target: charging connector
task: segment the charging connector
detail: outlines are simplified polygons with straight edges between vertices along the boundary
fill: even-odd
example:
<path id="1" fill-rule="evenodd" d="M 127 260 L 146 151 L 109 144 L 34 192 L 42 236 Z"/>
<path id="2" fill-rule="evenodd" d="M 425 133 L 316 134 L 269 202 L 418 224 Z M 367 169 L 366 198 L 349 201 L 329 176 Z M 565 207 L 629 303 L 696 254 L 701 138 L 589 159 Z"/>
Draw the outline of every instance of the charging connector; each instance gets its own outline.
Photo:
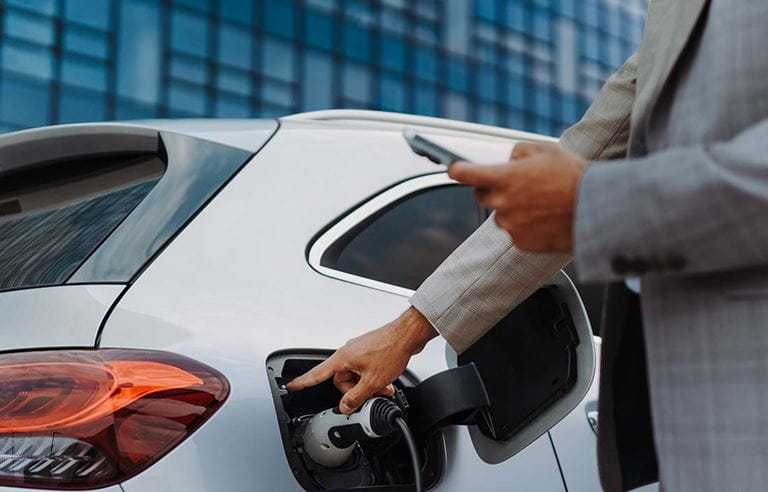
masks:
<path id="1" fill-rule="evenodd" d="M 351 457 L 358 442 L 362 440 L 372 440 L 388 436 L 399 430 L 404 436 L 411 458 L 417 492 L 423 490 L 423 482 L 419 455 L 415 440 L 405 419 L 403 410 L 392 400 L 380 396 L 366 402 L 359 411 L 348 416 L 343 414 L 336 408 L 326 410 L 315 415 L 306 426 L 303 436 L 304 448 L 311 459 L 324 466 L 332 468 L 342 466 Z"/>

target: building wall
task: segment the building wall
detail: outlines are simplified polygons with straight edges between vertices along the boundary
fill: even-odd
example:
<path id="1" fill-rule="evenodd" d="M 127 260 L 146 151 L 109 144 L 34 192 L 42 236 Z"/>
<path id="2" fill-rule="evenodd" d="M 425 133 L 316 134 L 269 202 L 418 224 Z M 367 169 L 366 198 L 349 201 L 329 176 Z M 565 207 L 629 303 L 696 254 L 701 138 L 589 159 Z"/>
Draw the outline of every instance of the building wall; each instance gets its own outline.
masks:
<path id="1" fill-rule="evenodd" d="M 0 0 L 0 131 L 58 123 L 155 117 L 268 117 L 324 108 L 367 108 L 450 117 L 555 135 L 580 117 L 604 79 L 632 53 L 641 37 L 647 0 Z"/>

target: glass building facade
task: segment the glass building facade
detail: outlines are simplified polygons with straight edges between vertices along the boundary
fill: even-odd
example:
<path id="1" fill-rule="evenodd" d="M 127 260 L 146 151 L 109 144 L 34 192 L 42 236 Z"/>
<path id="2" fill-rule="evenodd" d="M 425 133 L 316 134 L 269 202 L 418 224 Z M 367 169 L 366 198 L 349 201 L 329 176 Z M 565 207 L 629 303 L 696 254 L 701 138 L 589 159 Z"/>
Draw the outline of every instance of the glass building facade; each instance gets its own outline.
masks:
<path id="1" fill-rule="evenodd" d="M 0 132 L 57 123 L 159 117 L 267 117 L 327 108 L 363 108 L 422 114 L 479 122 L 554 135 L 579 118 L 606 77 L 634 51 L 641 37 L 648 0 L 0 0 Z"/>

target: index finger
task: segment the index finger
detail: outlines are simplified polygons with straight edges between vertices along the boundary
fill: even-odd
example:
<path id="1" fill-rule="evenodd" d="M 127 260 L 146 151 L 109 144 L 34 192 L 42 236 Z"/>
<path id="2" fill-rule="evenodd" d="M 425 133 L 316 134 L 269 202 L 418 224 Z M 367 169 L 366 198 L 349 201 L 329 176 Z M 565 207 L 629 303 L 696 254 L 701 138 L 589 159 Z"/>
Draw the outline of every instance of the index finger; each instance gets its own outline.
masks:
<path id="1" fill-rule="evenodd" d="M 322 362 L 309 371 L 293 380 L 286 385 L 286 388 L 291 392 L 303 390 L 303 389 L 317 385 L 331 378 L 335 372 L 335 361 L 332 357 Z"/>
<path id="2" fill-rule="evenodd" d="M 506 165 L 481 165 L 464 162 L 457 162 L 449 167 L 448 173 L 451 178 L 463 184 L 479 187 L 492 187 L 500 182 L 506 171 Z"/>

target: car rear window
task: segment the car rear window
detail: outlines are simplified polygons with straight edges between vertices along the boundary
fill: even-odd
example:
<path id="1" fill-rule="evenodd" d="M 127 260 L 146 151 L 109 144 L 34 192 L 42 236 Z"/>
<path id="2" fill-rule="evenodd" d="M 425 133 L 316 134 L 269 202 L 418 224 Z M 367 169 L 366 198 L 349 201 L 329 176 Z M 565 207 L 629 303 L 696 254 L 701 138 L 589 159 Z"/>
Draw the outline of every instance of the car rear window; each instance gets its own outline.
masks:
<path id="1" fill-rule="evenodd" d="M 470 235 L 477 229 L 486 217 L 486 211 L 477 206 L 472 188 L 455 185 L 448 185 L 424 190 L 405 197 L 369 218 L 339 238 L 324 254 L 321 260 L 322 265 L 339 271 L 409 289 L 415 289 Z"/>
<path id="2" fill-rule="evenodd" d="M 152 189 L 164 173 L 166 166 L 162 159 L 155 154 L 121 154 L 109 156 L 84 158 L 23 169 L 3 177 L 0 191 L 0 290 L 5 290 L 63 283 L 142 200 Z"/>

